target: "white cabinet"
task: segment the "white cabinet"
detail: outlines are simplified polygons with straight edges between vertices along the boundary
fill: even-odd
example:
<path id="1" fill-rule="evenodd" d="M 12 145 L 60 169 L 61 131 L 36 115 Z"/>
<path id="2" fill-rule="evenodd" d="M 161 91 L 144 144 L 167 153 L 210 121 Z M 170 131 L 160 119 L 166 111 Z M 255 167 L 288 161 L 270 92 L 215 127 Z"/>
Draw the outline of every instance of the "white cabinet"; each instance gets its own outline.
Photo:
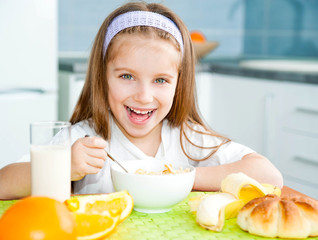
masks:
<path id="1" fill-rule="evenodd" d="M 35 91 L 20 91 L 16 90 L 16 92 L 7 93 L 0 94 L 0 108 L 2 113 L 0 122 L 2 123 L 0 127 L 2 136 L 0 139 L 1 152 L 0 169 L 6 165 L 17 161 L 24 155 L 30 153 L 30 132 L 29 128 L 31 122 L 41 121 L 56 120 L 57 112 L 57 97 L 55 93 L 43 93 Z"/>
<path id="2" fill-rule="evenodd" d="M 262 81 L 241 77 L 208 73 L 204 73 L 204 83 L 201 79 L 202 73 L 197 74 L 199 106 L 203 115 L 207 120 L 210 126 L 216 131 L 252 148 L 256 151 L 267 156 L 268 148 L 268 133 L 269 129 L 273 123 L 270 121 L 273 95 L 272 91 L 273 87 L 271 81 Z M 209 94 L 205 97 L 201 96 L 205 93 L 199 91 L 204 88 Z M 210 84 L 206 85 L 207 79 L 209 75 Z M 204 97 L 205 101 L 199 101 Z M 204 110 L 209 107 L 209 111 Z"/>
<path id="3" fill-rule="evenodd" d="M 287 82 L 236 76 L 210 73 L 197 73 L 197 86 L 199 105 L 203 116 L 214 130 L 238 142 L 248 146 L 267 157 L 277 166 L 284 176 L 285 184 L 312 197 L 318 198 L 318 85 Z"/>
<path id="4" fill-rule="evenodd" d="M 277 160 L 277 166 L 283 173 L 286 183 L 298 190 L 318 199 L 318 85 L 304 84 L 290 84 L 284 84 L 286 88 L 283 94 L 283 105 L 277 113 L 276 113 L 278 125 L 276 137 L 277 139 L 275 152 L 273 149 L 273 151 Z"/>
<path id="5" fill-rule="evenodd" d="M 76 73 L 64 71 L 60 71 L 59 74 L 59 89 L 58 96 L 59 94 L 58 111 L 58 116 L 59 120 L 65 121 L 69 121 L 70 118 L 73 112 L 81 92 L 84 85 L 86 74 L 84 73 Z"/>
<path id="6" fill-rule="evenodd" d="M 212 111 L 213 109 L 212 104 L 213 104 L 211 95 L 213 91 L 214 87 L 213 88 L 214 81 L 212 81 L 212 77 L 210 73 L 206 72 L 201 72 L 196 74 L 196 83 L 197 96 L 199 107 L 200 112 L 207 124 L 210 124 L 212 120 Z"/>

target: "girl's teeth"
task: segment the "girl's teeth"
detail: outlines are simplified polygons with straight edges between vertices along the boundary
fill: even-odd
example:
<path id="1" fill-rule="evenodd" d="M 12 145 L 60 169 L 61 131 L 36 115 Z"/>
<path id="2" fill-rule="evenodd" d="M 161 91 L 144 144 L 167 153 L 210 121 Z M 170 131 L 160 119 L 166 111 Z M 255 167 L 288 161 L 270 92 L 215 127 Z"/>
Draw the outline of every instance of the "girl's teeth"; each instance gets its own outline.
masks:
<path id="1" fill-rule="evenodd" d="M 138 114 L 148 114 L 148 116 L 150 116 L 152 112 L 153 111 L 143 111 L 135 110 L 131 108 L 128 107 L 128 110 L 130 114 L 131 112 L 132 111 Z"/>

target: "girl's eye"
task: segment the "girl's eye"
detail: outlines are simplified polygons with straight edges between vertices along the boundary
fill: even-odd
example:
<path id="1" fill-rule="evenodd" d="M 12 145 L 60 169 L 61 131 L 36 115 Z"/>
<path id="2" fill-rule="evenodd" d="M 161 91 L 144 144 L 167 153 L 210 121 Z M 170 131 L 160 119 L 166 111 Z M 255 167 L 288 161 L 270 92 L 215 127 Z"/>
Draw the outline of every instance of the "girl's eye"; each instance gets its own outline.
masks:
<path id="1" fill-rule="evenodd" d="M 128 80 L 132 80 L 133 79 L 132 75 L 128 74 L 123 74 L 121 77 L 124 79 Z"/>
<path id="2" fill-rule="evenodd" d="M 166 83 L 166 80 L 161 78 L 158 79 L 157 80 L 156 78 L 155 83 L 157 83 L 161 84 Z"/>

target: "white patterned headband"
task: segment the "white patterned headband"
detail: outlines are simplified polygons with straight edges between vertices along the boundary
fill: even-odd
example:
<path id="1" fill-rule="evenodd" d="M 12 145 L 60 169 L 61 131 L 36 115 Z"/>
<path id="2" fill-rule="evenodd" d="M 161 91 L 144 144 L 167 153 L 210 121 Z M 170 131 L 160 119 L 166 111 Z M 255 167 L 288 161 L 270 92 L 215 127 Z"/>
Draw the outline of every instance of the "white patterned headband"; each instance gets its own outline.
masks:
<path id="1" fill-rule="evenodd" d="M 183 54 L 183 42 L 181 33 L 179 29 L 175 23 L 170 19 L 160 14 L 152 12 L 146 11 L 130 11 L 132 12 L 127 12 L 116 17 L 112 21 L 108 27 L 107 30 L 104 43 L 103 54 L 105 56 L 107 48 L 109 44 L 113 37 L 121 31 L 127 28 L 137 26 L 148 26 L 158 28 L 167 32 L 171 34 L 176 39 L 180 46 L 181 51 Z"/>

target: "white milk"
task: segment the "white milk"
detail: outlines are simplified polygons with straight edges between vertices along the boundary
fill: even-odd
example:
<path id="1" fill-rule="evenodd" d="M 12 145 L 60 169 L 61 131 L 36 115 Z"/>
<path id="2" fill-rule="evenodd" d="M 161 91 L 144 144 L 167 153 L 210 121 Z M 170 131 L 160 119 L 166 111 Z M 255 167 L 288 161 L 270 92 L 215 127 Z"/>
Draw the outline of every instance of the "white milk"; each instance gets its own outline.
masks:
<path id="1" fill-rule="evenodd" d="M 31 145 L 31 176 L 32 195 L 37 195 L 50 197 L 58 200 L 63 201 L 70 198 L 71 188 L 71 151 L 70 146 L 52 146 L 54 145 L 41 146 Z"/>

